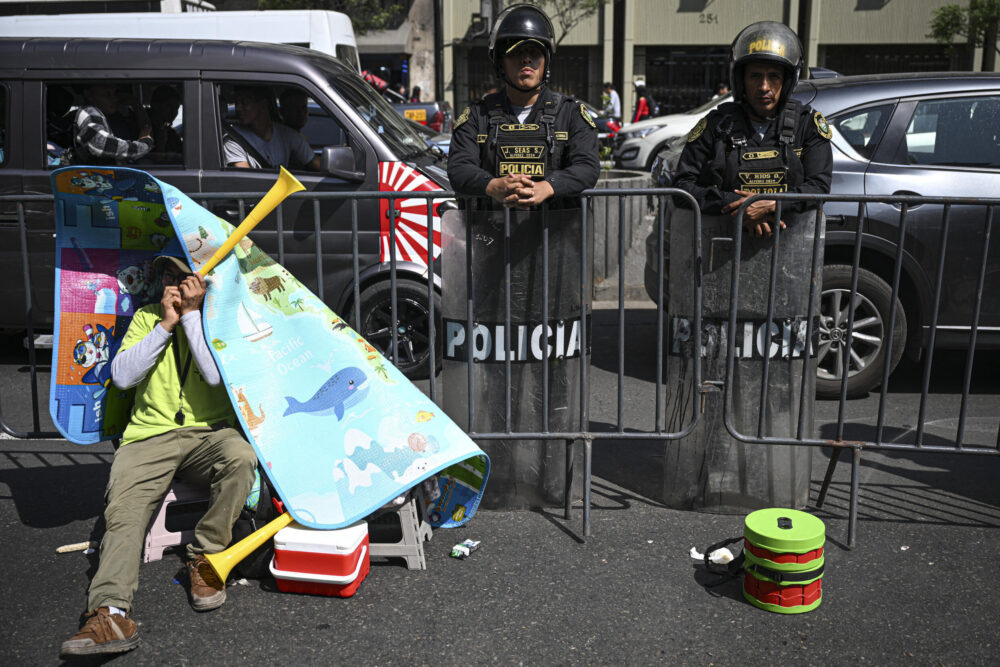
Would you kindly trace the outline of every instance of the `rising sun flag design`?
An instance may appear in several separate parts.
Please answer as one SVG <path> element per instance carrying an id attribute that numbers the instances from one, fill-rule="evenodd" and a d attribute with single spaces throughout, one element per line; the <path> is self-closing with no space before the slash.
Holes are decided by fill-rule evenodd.
<path id="1" fill-rule="evenodd" d="M 444 198 L 430 200 L 422 198 L 402 198 L 391 201 L 386 199 L 380 199 L 380 262 L 390 262 L 390 227 L 389 206 L 394 204 L 396 211 L 395 257 L 397 261 L 411 262 L 424 267 L 439 256 L 441 251 L 440 214 L 439 207 L 441 203 L 452 200 Z M 379 164 L 379 188 L 381 192 L 428 191 L 442 191 L 442 188 L 415 169 L 401 162 L 384 162 Z M 428 207 L 433 208 L 431 249 L 433 256 L 428 258 Z"/>

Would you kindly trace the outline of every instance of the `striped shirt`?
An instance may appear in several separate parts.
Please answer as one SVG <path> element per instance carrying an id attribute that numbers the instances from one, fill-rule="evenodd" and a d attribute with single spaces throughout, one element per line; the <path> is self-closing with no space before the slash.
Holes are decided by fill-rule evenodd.
<path id="1" fill-rule="evenodd" d="M 102 112 L 93 106 L 85 106 L 78 110 L 75 120 L 75 131 L 74 142 L 78 152 L 77 161 L 93 161 L 106 164 L 114 163 L 121 164 L 131 162 L 146 155 L 153 147 L 153 141 L 149 136 L 133 141 L 118 138 L 112 134 L 107 119 Z"/>

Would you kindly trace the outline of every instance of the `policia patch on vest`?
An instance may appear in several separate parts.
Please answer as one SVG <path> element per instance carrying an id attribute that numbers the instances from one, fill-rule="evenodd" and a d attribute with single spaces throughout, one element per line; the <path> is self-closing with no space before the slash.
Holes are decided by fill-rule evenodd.
<path id="1" fill-rule="evenodd" d="M 544 179 L 546 175 L 546 166 L 548 150 L 546 129 L 535 123 L 522 124 L 505 123 L 498 126 L 496 137 L 497 163 L 496 174 L 501 177 L 511 174 L 523 174 L 535 179 Z"/>
<path id="2" fill-rule="evenodd" d="M 584 104 L 580 103 L 580 112 L 582 116 L 585 120 L 592 128 L 596 129 L 596 125 L 594 121 L 591 117 Z"/>
<path id="3" fill-rule="evenodd" d="M 819 111 L 815 111 L 813 117 L 816 126 L 819 134 L 825 139 L 830 140 L 832 136 L 832 133 L 826 119 Z"/>
<path id="4" fill-rule="evenodd" d="M 467 106 L 461 114 L 456 121 L 454 125 L 455 130 L 469 119 L 470 111 L 470 107 Z"/>
<path id="5" fill-rule="evenodd" d="M 687 142 L 692 142 L 696 140 L 701 136 L 705 129 L 707 125 L 707 121 L 705 117 L 703 117 L 688 134 L 687 138 Z"/>

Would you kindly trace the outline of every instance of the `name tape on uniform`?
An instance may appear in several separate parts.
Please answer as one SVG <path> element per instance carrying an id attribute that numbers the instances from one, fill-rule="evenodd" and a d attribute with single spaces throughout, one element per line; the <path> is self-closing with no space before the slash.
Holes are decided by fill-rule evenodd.
<path id="1" fill-rule="evenodd" d="M 538 145 L 501 145 L 499 147 L 503 159 L 514 160 L 540 160 L 546 147 Z"/>

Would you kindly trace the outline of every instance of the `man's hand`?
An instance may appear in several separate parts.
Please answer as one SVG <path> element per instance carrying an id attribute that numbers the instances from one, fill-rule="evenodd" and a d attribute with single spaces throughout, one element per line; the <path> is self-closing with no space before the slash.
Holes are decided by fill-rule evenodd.
<path id="1" fill-rule="evenodd" d="M 771 225 L 774 225 L 775 200 L 756 200 L 746 207 L 743 217 L 743 225 L 751 234 L 760 237 L 772 235 Z M 748 191 L 737 190 L 733 191 L 742 198 L 722 207 L 722 213 L 729 213 L 735 217 L 738 213 L 739 207 L 750 197 L 756 194 Z M 779 221 L 782 230 L 787 226 L 783 221 Z"/>
<path id="2" fill-rule="evenodd" d="M 181 293 L 179 287 L 171 285 L 164 287 L 163 295 L 161 299 L 161 304 L 163 311 L 163 318 L 159 324 L 168 332 L 172 332 L 179 321 L 181 315 L 180 310 L 182 299 Z"/>
<path id="3" fill-rule="evenodd" d="M 554 195 L 554 190 L 548 181 L 529 181 L 517 190 L 517 199 L 514 205 L 519 209 L 523 210 L 527 210 L 540 204 Z"/>
<path id="4" fill-rule="evenodd" d="M 517 193 L 521 189 L 525 187 L 529 187 L 532 183 L 531 179 L 525 175 L 509 174 L 508 175 L 492 179 L 488 184 L 486 190 L 486 194 L 495 200 L 507 207 L 511 207 L 517 204 L 519 197 Z"/>
<path id="5" fill-rule="evenodd" d="M 179 288 L 181 300 L 179 307 L 179 314 L 183 315 L 189 312 L 198 310 L 203 302 L 207 289 L 207 284 L 205 278 L 199 273 L 193 273 L 185 278 L 180 284 Z"/>

